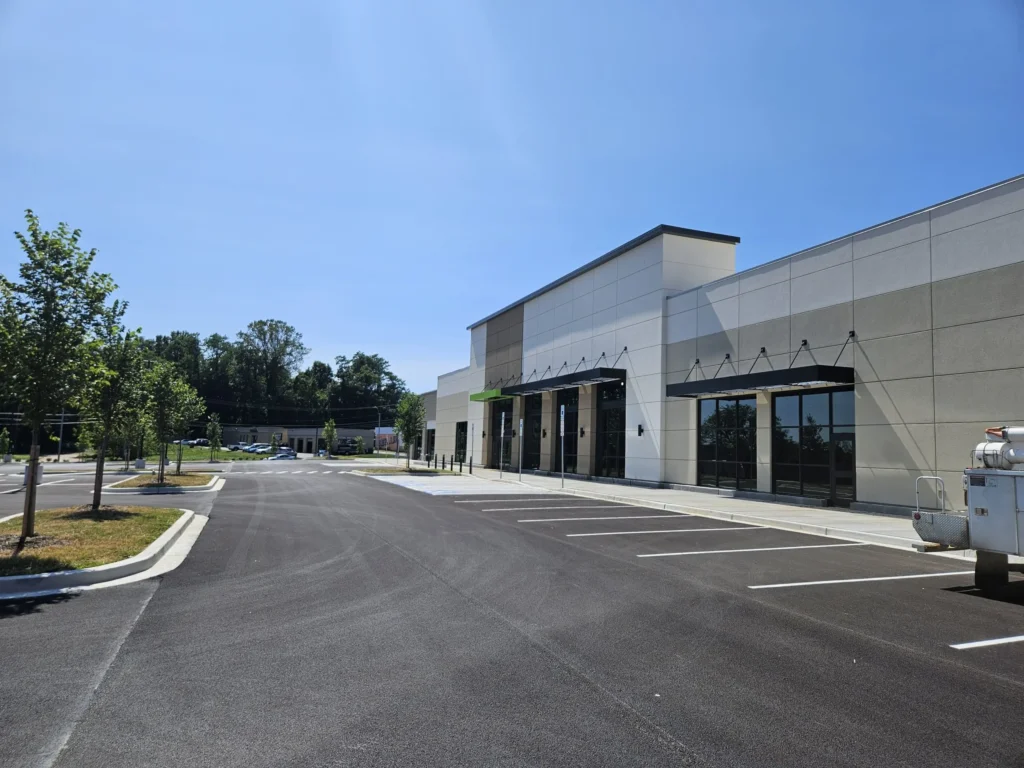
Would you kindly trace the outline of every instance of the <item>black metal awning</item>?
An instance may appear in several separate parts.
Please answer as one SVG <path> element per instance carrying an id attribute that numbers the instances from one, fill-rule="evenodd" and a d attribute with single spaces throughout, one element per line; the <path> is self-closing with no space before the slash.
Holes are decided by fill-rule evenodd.
<path id="1" fill-rule="evenodd" d="M 854 369 L 849 367 L 821 365 L 805 366 L 691 381 L 667 385 L 666 390 L 666 397 L 698 397 L 702 395 L 738 393 L 751 391 L 854 383 Z"/>
<path id="2" fill-rule="evenodd" d="M 600 367 L 572 373 L 501 388 L 501 396 L 527 395 L 573 387 L 613 381 L 626 381 L 626 370 Z"/>

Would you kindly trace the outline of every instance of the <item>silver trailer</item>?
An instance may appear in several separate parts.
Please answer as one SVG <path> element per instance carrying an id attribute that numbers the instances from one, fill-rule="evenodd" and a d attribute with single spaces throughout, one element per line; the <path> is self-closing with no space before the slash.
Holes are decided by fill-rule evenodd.
<path id="1" fill-rule="evenodd" d="M 941 508 L 945 510 L 945 494 L 941 478 L 925 476 L 917 479 L 918 502 L 913 513 L 913 527 L 923 541 L 918 550 L 927 552 L 976 549 L 975 585 L 985 593 L 997 592 L 1008 583 L 1008 575 L 1011 570 L 1024 572 L 1024 564 L 1010 563 L 1009 556 L 1024 557 L 1024 472 L 1015 468 L 1024 469 L 1024 427 L 1001 427 L 986 430 L 986 442 L 978 444 L 972 453 L 973 460 L 984 466 L 965 469 L 963 479 L 965 511 L 951 513 L 927 511 L 920 508 L 919 493 L 921 481 L 936 481 Z"/>

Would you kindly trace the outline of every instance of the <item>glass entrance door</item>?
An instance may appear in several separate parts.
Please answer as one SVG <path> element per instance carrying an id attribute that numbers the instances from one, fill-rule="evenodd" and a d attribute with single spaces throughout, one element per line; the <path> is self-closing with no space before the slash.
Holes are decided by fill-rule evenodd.
<path id="1" fill-rule="evenodd" d="M 814 390 L 799 394 L 776 395 L 773 400 L 773 439 L 772 452 L 773 488 L 775 493 L 824 499 L 835 506 L 848 506 L 855 498 L 855 438 L 854 393 L 852 389 Z"/>
<path id="2" fill-rule="evenodd" d="M 577 473 L 578 433 L 578 418 L 579 390 L 576 386 L 569 389 L 557 390 L 556 407 L 555 463 L 553 468 L 556 473 L 562 472 L 562 439 L 558 434 L 561 406 L 565 405 L 565 424 L 564 447 L 565 457 L 564 472 L 569 473 Z"/>
<path id="3" fill-rule="evenodd" d="M 542 406 L 542 394 L 527 395 L 524 399 L 524 422 L 522 447 L 523 453 L 522 465 L 524 469 L 538 469 L 540 465 L 541 444 Z"/>
<path id="4" fill-rule="evenodd" d="M 502 468 L 507 470 L 511 469 L 512 421 L 512 399 L 493 401 L 491 407 L 490 439 L 491 443 L 490 460 L 489 467 L 494 468 L 499 468 L 499 460 Z M 504 418 L 504 438 L 502 441 L 502 422 Z"/>
<path id="5" fill-rule="evenodd" d="M 625 395 L 625 381 L 602 383 L 597 388 L 597 406 L 596 457 L 595 472 L 597 476 L 623 478 L 625 466 L 625 432 L 626 428 Z"/>

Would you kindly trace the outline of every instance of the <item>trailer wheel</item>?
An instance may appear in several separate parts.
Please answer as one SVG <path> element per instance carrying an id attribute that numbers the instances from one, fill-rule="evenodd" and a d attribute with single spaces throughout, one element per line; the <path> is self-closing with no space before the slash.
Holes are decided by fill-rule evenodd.
<path id="1" fill-rule="evenodd" d="M 975 586 L 985 594 L 996 594 L 1008 585 L 1008 558 L 1006 554 L 978 550 L 975 571 Z"/>

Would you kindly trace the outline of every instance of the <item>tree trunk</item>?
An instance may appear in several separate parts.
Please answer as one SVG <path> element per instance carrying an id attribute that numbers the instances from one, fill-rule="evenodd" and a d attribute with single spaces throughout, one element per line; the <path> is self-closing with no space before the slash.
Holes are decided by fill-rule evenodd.
<path id="1" fill-rule="evenodd" d="M 408 439 L 406 442 L 407 464 L 407 469 L 411 468 L 411 450 Z M 396 453 L 398 449 L 398 444 L 396 442 Z"/>
<path id="2" fill-rule="evenodd" d="M 97 461 L 92 502 L 92 511 L 98 511 L 101 501 L 105 457 L 108 446 L 109 437 L 105 433 L 98 447 L 97 454 Z"/>
<path id="3" fill-rule="evenodd" d="M 183 446 L 181 442 L 179 442 L 178 449 L 176 468 L 176 475 L 180 475 L 181 473 L 182 454 L 183 450 Z"/>
<path id="4" fill-rule="evenodd" d="M 163 484 L 164 480 L 164 467 L 166 459 L 166 444 L 161 441 L 158 456 L 158 484 Z"/>
<path id="5" fill-rule="evenodd" d="M 36 480 L 39 463 L 39 427 L 33 426 L 31 434 L 31 442 L 29 468 L 29 476 L 26 491 L 23 512 L 21 542 L 22 546 L 26 539 L 35 535 L 35 520 Z"/>

